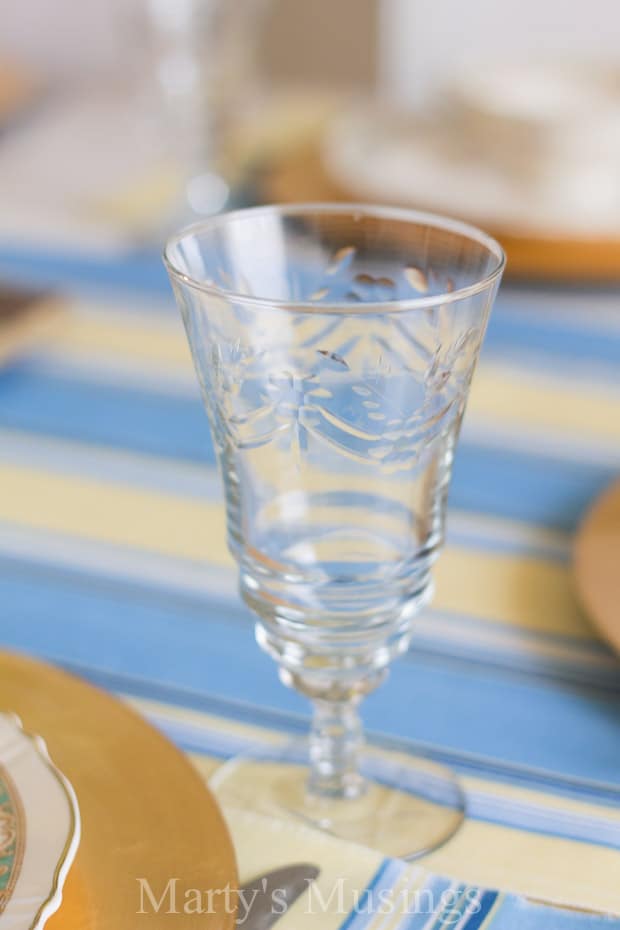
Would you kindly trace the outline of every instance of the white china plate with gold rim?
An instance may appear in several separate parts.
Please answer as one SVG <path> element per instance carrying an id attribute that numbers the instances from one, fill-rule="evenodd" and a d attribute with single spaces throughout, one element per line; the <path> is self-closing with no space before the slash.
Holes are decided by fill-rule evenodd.
<path id="1" fill-rule="evenodd" d="M 17 716 L 9 714 L 0 714 L 0 930 L 39 930 L 61 904 L 63 885 L 78 848 L 80 837 L 80 818 L 76 796 L 69 782 L 51 761 L 43 740 L 24 731 Z"/>

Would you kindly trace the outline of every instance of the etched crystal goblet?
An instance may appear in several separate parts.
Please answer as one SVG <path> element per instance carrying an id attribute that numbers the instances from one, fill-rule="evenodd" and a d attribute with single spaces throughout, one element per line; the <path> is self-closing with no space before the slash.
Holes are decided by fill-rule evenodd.
<path id="1" fill-rule="evenodd" d="M 452 220 L 400 209 L 342 205 L 305 205 L 258 208 L 221 215 L 175 235 L 166 246 L 165 261 L 184 321 L 211 428 L 225 493 L 228 546 L 238 565 L 241 596 L 256 615 L 256 640 L 278 662 L 281 680 L 309 698 L 315 710 L 306 746 L 274 749 L 243 763 L 226 764 L 216 780 L 221 796 L 259 810 L 290 816 L 394 854 L 412 856 L 433 848 L 453 833 L 463 817 L 464 797 L 453 774 L 428 759 L 365 744 L 358 708 L 361 700 L 384 680 L 389 663 L 409 647 L 416 615 L 431 597 L 433 564 L 441 549 L 452 463 L 470 384 L 505 260 L 500 245 L 479 230 Z"/>

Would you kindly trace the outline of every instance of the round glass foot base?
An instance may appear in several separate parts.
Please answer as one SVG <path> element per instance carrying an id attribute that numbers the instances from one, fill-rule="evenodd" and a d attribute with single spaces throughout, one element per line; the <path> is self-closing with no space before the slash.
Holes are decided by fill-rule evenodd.
<path id="1" fill-rule="evenodd" d="M 211 786 L 222 804 L 315 827 L 345 840 L 372 847 L 387 855 L 411 860 L 435 849 L 447 841 L 462 823 L 465 813 L 465 797 L 457 779 L 449 769 L 425 758 L 369 744 L 361 758 L 361 771 L 365 784 L 360 794 L 352 798 L 324 798 L 308 790 L 308 747 L 306 741 L 299 740 L 274 746 L 247 756 L 235 758 L 221 766 L 212 776 Z"/>

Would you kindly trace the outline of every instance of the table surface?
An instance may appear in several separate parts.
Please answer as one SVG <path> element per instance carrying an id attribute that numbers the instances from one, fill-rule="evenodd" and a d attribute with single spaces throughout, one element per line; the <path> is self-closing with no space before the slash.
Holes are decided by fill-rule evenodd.
<path id="1" fill-rule="evenodd" d="M 506 286 L 499 295 L 467 413 L 450 495 L 447 547 L 438 564 L 436 601 L 419 619 L 411 651 L 394 665 L 389 681 L 365 702 L 364 715 L 369 728 L 423 745 L 460 771 L 470 795 L 469 821 L 457 839 L 428 860 L 434 871 L 461 871 L 484 883 L 588 908 L 620 910 L 620 773 L 620 667 L 575 603 L 570 564 L 572 535 L 587 506 L 620 472 L 620 292 L 609 290 Z M 280 686 L 274 665 L 254 644 L 251 617 L 237 598 L 234 569 L 224 543 L 222 504 L 212 446 L 183 335 L 159 258 L 153 251 L 116 257 L 0 244 L 0 275 L 17 282 L 62 288 L 71 304 L 71 319 L 46 344 L 0 371 L 0 644 L 49 659 L 133 700 L 194 758 L 224 756 L 236 747 L 222 741 L 222 719 L 247 727 L 303 728 L 307 707 L 297 695 Z"/>

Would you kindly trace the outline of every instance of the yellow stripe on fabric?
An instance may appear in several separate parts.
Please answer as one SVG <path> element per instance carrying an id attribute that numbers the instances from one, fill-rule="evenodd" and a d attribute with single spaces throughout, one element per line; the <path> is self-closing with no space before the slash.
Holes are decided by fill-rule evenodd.
<path id="1" fill-rule="evenodd" d="M 620 884 L 618 880 L 618 852 L 513 830 L 474 821 L 466 821 L 454 837 L 438 851 L 424 858 L 424 869 L 464 883 L 502 890 L 566 907 L 618 914 L 620 910 Z M 288 861 L 308 860 L 321 865 L 325 889 L 340 876 L 346 876 L 346 890 L 363 889 L 381 860 L 379 855 L 361 846 L 354 846 L 293 823 L 274 820 L 244 811 L 229 809 L 225 812 L 240 858 L 241 879 Z M 298 930 L 317 925 L 304 922 L 301 912 L 298 920 L 290 925 Z M 320 926 L 325 929 L 340 926 L 331 922 L 331 915 L 326 915 Z M 283 922 L 282 930 L 290 926 Z"/>
<path id="2" fill-rule="evenodd" d="M 468 406 L 469 414 L 479 418 L 488 418 L 504 424 L 507 417 L 520 422 L 525 426 L 547 427 L 564 430 L 571 433 L 592 435 L 620 440 L 620 396 L 602 388 L 582 381 L 574 383 L 539 372 L 524 371 L 487 363 L 480 365 L 473 383 Z"/>
<path id="3" fill-rule="evenodd" d="M 189 559 L 207 559 L 219 565 L 231 565 L 226 543 L 223 506 L 125 486 L 4 465 L 0 467 L 0 520 L 122 546 L 134 547 Z"/>
<path id="4" fill-rule="evenodd" d="M 205 781 L 208 781 L 222 763 L 220 759 L 194 753 L 186 753 L 189 759 L 194 767 Z"/>
<path id="5" fill-rule="evenodd" d="M 67 535 L 156 552 L 183 559 L 207 560 L 216 565 L 231 566 L 232 560 L 226 548 L 224 510 L 221 504 L 184 498 L 177 495 L 32 469 L 0 464 L 0 520 Z M 475 549 L 447 546 L 436 566 L 437 592 L 434 604 L 438 609 L 468 614 L 487 620 L 540 631 L 584 637 L 592 635 L 577 606 L 572 591 L 569 570 L 563 565 L 503 553 L 492 555 Z"/>
<path id="6" fill-rule="evenodd" d="M 145 716 L 156 717 L 158 721 L 202 729 L 207 728 L 212 731 L 221 732 L 223 736 L 234 736 L 242 740 L 255 740 L 281 742 L 282 738 L 282 732 L 254 724 L 241 723 L 232 719 L 163 702 L 144 698 L 137 698 L 121 694 L 120 697 L 135 710 Z"/>
<path id="7" fill-rule="evenodd" d="M 501 554 L 491 554 L 470 548 L 447 546 L 434 567 L 437 587 L 434 605 L 437 609 L 472 615 L 490 621 L 496 621 L 546 633 L 559 633 L 581 637 L 592 637 L 592 631 L 579 608 L 574 592 L 569 568 L 559 563 L 520 556 Z"/>
<path id="8" fill-rule="evenodd" d="M 48 349 L 61 349 L 67 353 L 81 356 L 135 359 L 152 362 L 155 367 L 163 365 L 176 369 L 181 368 L 186 369 L 191 367 L 191 359 L 180 316 L 171 316 L 131 314 L 115 309 L 109 311 L 80 314 L 75 312 L 63 327 L 48 342 Z"/>
<path id="9" fill-rule="evenodd" d="M 299 823 L 285 821 L 251 812 L 228 808 L 223 811 L 231 832 L 238 860 L 239 875 L 242 882 L 272 869 L 287 866 L 294 862 L 308 862 L 319 866 L 321 871 L 315 883 L 278 923 L 278 930 L 338 930 L 349 912 L 360 903 L 364 892 L 383 861 L 383 856 L 376 851 L 340 840 Z"/>
<path id="10" fill-rule="evenodd" d="M 424 858 L 424 866 L 432 871 L 467 882 L 504 890 L 564 906 L 620 914 L 620 857 L 617 850 L 473 820 L 467 820 L 448 844 Z"/>

